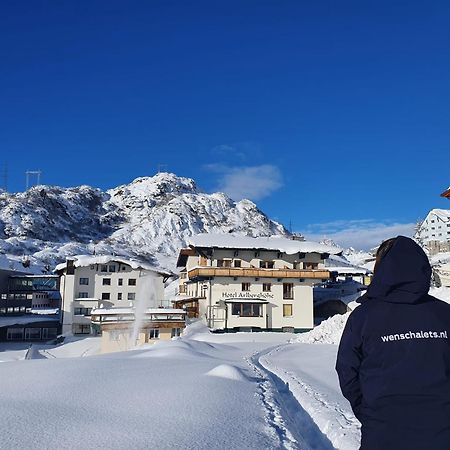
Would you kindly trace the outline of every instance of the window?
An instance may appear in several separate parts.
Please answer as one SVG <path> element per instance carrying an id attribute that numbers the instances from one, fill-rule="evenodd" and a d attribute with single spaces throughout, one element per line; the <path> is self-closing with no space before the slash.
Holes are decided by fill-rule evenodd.
<path id="1" fill-rule="evenodd" d="M 260 261 L 260 268 L 271 269 L 275 268 L 274 267 L 274 261 Z"/>
<path id="2" fill-rule="evenodd" d="M 73 333 L 76 334 L 90 334 L 91 331 L 90 326 L 89 324 L 74 324 L 73 327 Z"/>
<path id="3" fill-rule="evenodd" d="M 159 339 L 159 329 L 153 328 L 152 328 L 148 330 L 148 339 Z"/>
<path id="4" fill-rule="evenodd" d="M 74 315 L 90 316 L 91 314 L 92 308 L 85 308 L 81 307 L 79 308 L 74 308 Z"/>
<path id="5" fill-rule="evenodd" d="M 129 279 L 128 281 L 128 285 L 131 286 L 136 286 L 136 279 Z"/>
<path id="6" fill-rule="evenodd" d="M 110 300 L 110 293 L 102 293 L 102 295 L 101 299 L 104 300 Z"/>
<path id="7" fill-rule="evenodd" d="M 116 267 L 113 263 L 113 265 L 109 265 L 109 272 L 116 272 Z"/>
<path id="8" fill-rule="evenodd" d="M 246 282 L 242 283 L 242 291 L 250 291 L 250 283 Z"/>
<path id="9" fill-rule="evenodd" d="M 232 308 L 232 315 L 236 315 L 242 317 L 262 317 L 262 309 L 260 304 L 248 303 L 233 303 Z"/>
<path id="10" fill-rule="evenodd" d="M 283 283 L 283 299 L 293 299 L 294 297 L 293 287 L 293 283 Z"/>
<path id="11" fill-rule="evenodd" d="M 82 285 L 89 285 L 89 278 L 80 278 L 79 280 L 79 284 Z"/>
<path id="12" fill-rule="evenodd" d="M 108 266 L 106 265 L 101 265 L 101 272 L 108 272 Z"/>
<path id="13" fill-rule="evenodd" d="M 172 328 L 171 336 L 172 338 L 175 337 L 179 337 L 181 334 L 181 328 Z"/>
<path id="14" fill-rule="evenodd" d="M 283 304 L 283 317 L 291 317 L 293 314 L 293 308 L 292 304 Z"/>
<path id="15" fill-rule="evenodd" d="M 111 279 L 109 278 L 103 278 L 103 285 L 106 285 L 110 286 L 111 284 Z"/>
<path id="16" fill-rule="evenodd" d="M 181 274 L 180 272 L 180 279 L 185 279 L 187 278 L 187 274 L 186 272 L 182 272 Z"/>
<path id="17" fill-rule="evenodd" d="M 8 328 L 7 331 L 7 340 L 22 340 L 24 335 L 24 329 L 22 328 Z"/>
<path id="18" fill-rule="evenodd" d="M 241 267 L 241 260 L 238 259 L 234 261 L 234 267 L 239 268 Z"/>
<path id="19" fill-rule="evenodd" d="M 304 269 L 307 270 L 314 270 L 318 269 L 318 263 L 308 262 L 304 262 Z"/>
<path id="20" fill-rule="evenodd" d="M 117 300 L 120 300 L 118 301 L 122 300 L 122 293 L 118 293 L 117 296 Z"/>
<path id="21" fill-rule="evenodd" d="M 118 280 L 118 285 L 121 286 L 123 285 L 123 280 L 124 279 L 120 278 Z"/>
<path id="22" fill-rule="evenodd" d="M 37 340 L 41 339 L 41 328 L 25 328 L 25 339 L 28 340 Z"/>
<path id="23" fill-rule="evenodd" d="M 271 290 L 271 283 L 263 283 L 263 292 L 270 292 Z"/>
<path id="24" fill-rule="evenodd" d="M 128 293 L 127 298 L 129 300 L 135 300 L 135 293 Z"/>
<path id="25" fill-rule="evenodd" d="M 186 294 L 187 290 L 186 292 L 186 286 L 187 288 L 186 284 L 183 284 L 179 286 L 179 288 L 178 292 L 181 294 Z"/>
<path id="26" fill-rule="evenodd" d="M 217 267 L 231 267 L 231 265 L 232 261 L 229 259 L 220 259 L 218 260 L 217 261 Z"/>
<path id="27" fill-rule="evenodd" d="M 53 339 L 57 337 L 57 328 L 42 328 L 42 339 Z"/>
<path id="28" fill-rule="evenodd" d="M 87 298 L 89 297 L 88 292 L 79 292 L 77 298 Z"/>

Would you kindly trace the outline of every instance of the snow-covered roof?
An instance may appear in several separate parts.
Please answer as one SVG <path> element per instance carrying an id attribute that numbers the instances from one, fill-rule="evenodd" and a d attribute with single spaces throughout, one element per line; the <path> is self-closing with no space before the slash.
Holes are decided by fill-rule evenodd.
<path id="1" fill-rule="evenodd" d="M 427 218 L 433 215 L 437 217 L 444 222 L 450 221 L 450 210 L 442 209 L 433 209 L 428 213 Z"/>
<path id="2" fill-rule="evenodd" d="M 4 316 L 0 317 L 0 327 L 8 326 L 21 325 L 25 325 L 29 323 L 46 322 L 50 321 L 59 322 L 59 315 L 52 315 L 50 316 L 34 314 L 32 315 L 13 316 L 7 317 L 9 316 Z"/>
<path id="3" fill-rule="evenodd" d="M 98 314 L 105 315 L 130 314 L 134 314 L 136 309 L 132 308 L 120 307 L 116 307 L 114 308 L 101 308 L 93 309 L 90 314 L 94 315 Z M 150 308 L 145 310 L 145 314 L 184 314 L 186 313 L 183 309 L 167 308 Z"/>
<path id="4" fill-rule="evenodd" d="M 263 237 L 256 237 L 238 236 L 231 234 L 214 234 L 201 234 L 191 237 L 189 241 L 189 246 L 198 247 L 236 249 L 253 249 L 258 250 L 260 249 L 278 251 L 288 254 L 303 253 L 321 253 L 338 254 L 343 250 L 337 247 L 310 241 L 304 241 L 294 240 L 279 236 Z"/>
<path id="5" fill-rule="evenodd" d="M 59 308 L 31 308 L 31 312 L 32 314 L 43 315 L 54 315 L 59 313 Z"/>
<path id="6" fill-rule="evenodd" d="M 446 191 L 445 191 L 440 195 L 443 197 L 450 198 L 450 187 L 448 187 Z"/>
<path id="7" fill-rule="evenodd" d="M 144 262 L 112 255 L 77 255 L 73 256 L 74 264 L 75 267 L 85 267 L 96 264 L 107 264 L 111 262 L 115 262 L 128 265 L 133 269 L 141 269 L 154 272 L 166 276 L 171 276 L 172 274 L 161 270 Z M 55 272 L 61 271 L 66 269 L 67 262 L 56 265 Z"/>
<path id="8" fill-rule="evenodd" d="M 23 274 L 21 275 L 11 275 L 11 278 L 24 278 L 22 277 L 31 278 L 58 278 L 58 275 L 44 274 L 38 275 L 40 274 Z"/>
<path id="9" fill-rule="evenodd" d="M 345 258 L 333 255 L 329 255 L 331 256 L 325 262 L 326 269 L 330 270 L 330 272 L 337 272 L 343 274 L 366 274 L 370 273 L 370 270 L 364 267 L 359 266 L 349 263 Z"/>

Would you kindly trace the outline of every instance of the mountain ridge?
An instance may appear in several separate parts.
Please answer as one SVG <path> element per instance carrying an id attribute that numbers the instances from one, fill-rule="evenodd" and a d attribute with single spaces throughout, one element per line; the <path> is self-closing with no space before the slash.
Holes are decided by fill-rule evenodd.
<path id="1" fill-rule="evenodd" d="M 0 191 L 0 253 L 16 261 L 23 259 L 29 260 L 32 265 L 53 265 L 74 254 L 115 254 L 127 257 L 138 257 L 166 269 L 173 269 L 177 252 L 192 235 L 207 232 L 231 233 L 250 236 L 291 235 L 283 225 L 271 219 L 249 200 L 243 200 L 236 202 L 223 193 L 207 193 L 200 189 L 193 179 L 177 176 L 171 173 L 159 173 L 153 176 L 139 177 L 128 183 L 105 191 L 86 185 L 66 188 L 42 185 L 33 187 L 27 191 L 13 194 Z"/>

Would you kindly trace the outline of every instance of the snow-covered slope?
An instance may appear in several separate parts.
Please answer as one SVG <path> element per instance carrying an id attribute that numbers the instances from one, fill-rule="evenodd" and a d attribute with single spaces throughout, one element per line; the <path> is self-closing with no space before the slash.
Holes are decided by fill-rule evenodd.
<path id="1" fill-rule="evenodd" d="M 16 256 L 27 255 L 38 272 L 43 264 L 53 265 L 64 260 L 66 256 L 77 254 L 112 254 L 139 257 L 166 268 L 173 269 L 174 259 L 180 247 L 184 246 L 192 235 L 208 232 L 255 236 L 285 235 L 289 234 L 283 226 L 269 219 L 253 202 L 246 200 L 235 202 L 222 193 L 207 194 L 196 187 L 194 180 L 167 173 L 160 173 L 152 177 L 142 177 L 106 192 L 87 186 L 64 188 L 49 186 L 36 186 L 25 192 L 14 194 L 0 192 L 0 254 Z"/>

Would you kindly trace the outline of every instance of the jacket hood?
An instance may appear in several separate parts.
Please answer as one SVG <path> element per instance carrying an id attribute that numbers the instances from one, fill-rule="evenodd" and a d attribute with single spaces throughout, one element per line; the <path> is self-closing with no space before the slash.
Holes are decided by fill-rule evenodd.
<path id="1" fill-rule="evenodd" d="M 414 304 L 426 301 L 431 279 L 431 267 L 425 253 L 419 245 L 411 239 L 403 236 L 398 236 L 391 248 L 377 266 L 372 282 L 368 288 L 366 297 L 394 303 L 403 303 Z"/>

